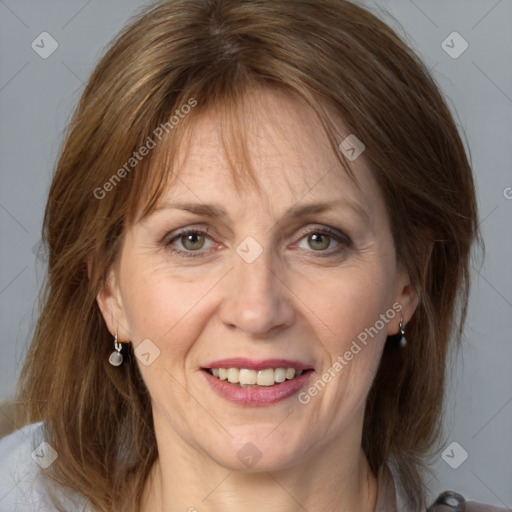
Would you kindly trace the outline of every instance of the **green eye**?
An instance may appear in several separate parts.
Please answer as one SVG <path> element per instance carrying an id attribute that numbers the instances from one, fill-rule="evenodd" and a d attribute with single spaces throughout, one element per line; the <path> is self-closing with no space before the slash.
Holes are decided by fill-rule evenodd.
<path id="1" fill-rule="evenodd" d="M 308 243 L 312 249 L 317 250 L 324 250 L 328 248 L 332 239 L 329 235 L 321 233 L 313 233 L 307 236 Z"/>
<path id="2" fill-rule="evenodd" d="M 197 232 L 193 232 L 180 236 L 180 240 L 184 248 L 188 250 L 193 250 L 191 251 L 202 249 L 205 243 L 205 236 Z"/>
<path id="3" fill-rule="evenodd" d="M 301 233 L 302 235 L 298 244 L 299 247 L 313 253 L 319 257 L 323 257 L 334 256 L 342 253 L 352 245 L 351 239 L 343 233 L 328 227 L 318 227 L 318 228 L 310 229 Z"/>
<path id="4" fill-rule="evenodd" d="M 205 252 L 210 249 L 215 245 L 211 237 L 209 229 L 188 229 L 175 234 L 172 238 L 166 237 L 163 242 L 165 247 L 167 248 L 177 255 L 185 257 L 201 257 L 205 256 Z"/>
<path id="5" fill-rule="evenodd" d="M 350 238 L 342 233 L 327 227 L 323 227 L 303 232 L 298 247 L 314 253 L 319 257 L 331 257 L 342 253 L 352 245 Z M 172 238 L 166 237 L 163 242 L 164 246 L 178 256 L 194 258 L 205 257 L 210 254 L 215 244 L 209 229 L 187 229 L 177 233 Z"/>

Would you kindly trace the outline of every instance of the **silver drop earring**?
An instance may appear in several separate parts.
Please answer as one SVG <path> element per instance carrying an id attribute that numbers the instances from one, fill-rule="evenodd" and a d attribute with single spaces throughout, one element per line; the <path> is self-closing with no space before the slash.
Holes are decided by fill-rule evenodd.
<path id="1" fill-rule="evenodd" d="M 114 350 L 109 357 L 109 363 L 113 366 L 120 366 L 123 362 L 123 356 L 121 353 L 122 348 L 122 344 L 118 341 L 118 337 L 117 328 L 115 333 L 114 340 Z"/>
<path id="2" fill-rule="evenodd" d="M 400 348 L 404 348 L 407 344 L 407 341 L 405 337 L 405 330 L 406 324 L 403 323 L 403 318 L 401 317 L 399 326 L 400 332 L 401 337 L 399 343 Z"/>

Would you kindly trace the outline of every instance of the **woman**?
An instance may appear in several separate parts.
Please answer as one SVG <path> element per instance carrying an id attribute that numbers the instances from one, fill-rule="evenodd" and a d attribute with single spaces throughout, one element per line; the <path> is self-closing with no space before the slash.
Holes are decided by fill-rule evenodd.
<path id="1" fill-rule="evenodd" d="M 479 238 L 474 187 L 470 166 L 449 110 L 423 65 L 389 28 L 362 8 L 343 0 L 304 1 L 174 0 L 149 8 L 120 34 L 91 77 L 72 121 L 51 187 L 44 222 L 44 236 L 49 249 L 48 281 L 38 326 L 20 381 L 20 399 L 27 403 L 31 424 L 0 442 L 3 481 L 15 489 L 6 499 L 10 505 L 65 510 L 208 511 L 255 510 L 363 511 L 426 510 L 423 460 L 439 439 L 446 355 L 463 331 L 469 285 L 469 252 Z M 429 510 L 493 510 L 446 493 Z"/>

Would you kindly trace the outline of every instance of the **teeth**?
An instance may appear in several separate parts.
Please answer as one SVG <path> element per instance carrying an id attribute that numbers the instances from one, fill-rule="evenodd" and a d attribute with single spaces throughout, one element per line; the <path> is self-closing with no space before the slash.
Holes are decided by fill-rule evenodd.
<path id="1" fill-rule="evenodd" d="M 258 371 L 257 382 L 258 386 L 271 386 L 275 383 L 274 378 L 274 370 L 272 369 L 264 369 L 266 370 L 262 370 Z"/>
<path id="2" fill-rule="evenodd" d="M 286 379 L 286 369 L 282 368 L 276 368 L 274 371 L 274 380 L 279 383 L 284 382 Z"/>
<path id="3" fill-rule="evenodd" d="M 295 375 L 295 369 L 291 368 L 287 368 L 289 369 L 286 369 L 286 378 L 289 379 L 293 379 Z"/>
<path id="4" fill-rule="evenodd" d="M 270 368 L 257 371 L 256 370 L 241 368 L 212 368 L 211 373 L 214 377 L 225 380 L 233 384 L 238 384 L 242 387 L 256 387 L 261 386 L 266 387 L 274 385 L 276 383 L 281 383 L 299 376 L 304 372 L 293 368 L 278 368 L 274 369 Z"/>
<path id="5" fill-rule="evenodd" d="M 227 369 L 227 380 L 231 383 L 235 383 L 239 382 L 239 369 L 235 368 L 231 368 Z"/>
<path id="6" fill-rule="evenodd" d="M 239 376 L 239 383 L 242 385 L 253 385 L 258 383 L 259 385 L 258 379 L 258 375 L 256 371 L 251 369 L 240 369 Z"/>

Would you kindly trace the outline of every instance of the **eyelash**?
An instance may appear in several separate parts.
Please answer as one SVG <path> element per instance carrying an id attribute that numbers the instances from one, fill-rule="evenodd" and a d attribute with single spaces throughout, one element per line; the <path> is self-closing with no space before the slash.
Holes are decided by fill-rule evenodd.
<path id="1" fill-rule="evenodd" d="M 334 250 L 329 251 L 325 250 L 316 251 L 312 250 L 309 252 L 317 253 L 318 257 L 329 257 L 339 254 L 343 248 L 351 247 L 352 242 L 348 236 L 338 234 L 338 232 L 328 227 L 323 227 L 321 228 L 311 229 L 301 232 L 299 241 L 306 237 L 307 235 L 312 234 L 326 235 L 336 240 L 341 246 Z M 205 255 L 201 250 L 195 251 L 184 251 L 179 249 L 169 248 L 173 242 L 190 234 L 194 234 L 207 235 L 210 239 L 212 234 L 210 229 L 208 227 L 203 229 L 193 228 L 188 228 L 176 234 L 171 238 L 166 237 L 163 241 L 164 246 L 169 249 L 172 253 L 185 258 L 195 258 L 204 257 Z"/>

